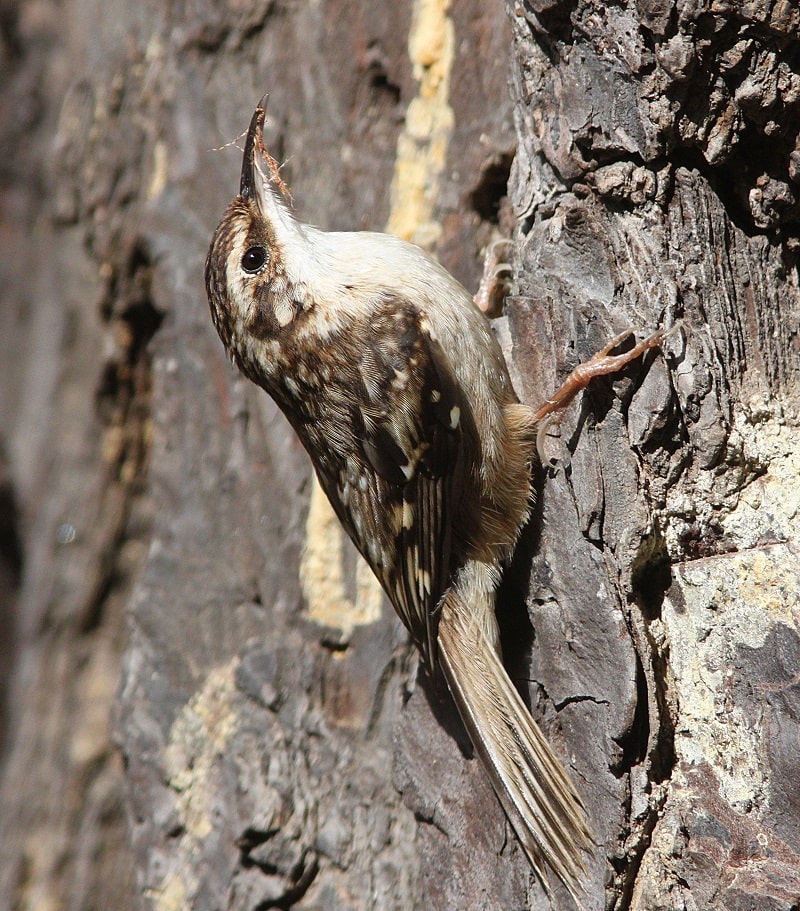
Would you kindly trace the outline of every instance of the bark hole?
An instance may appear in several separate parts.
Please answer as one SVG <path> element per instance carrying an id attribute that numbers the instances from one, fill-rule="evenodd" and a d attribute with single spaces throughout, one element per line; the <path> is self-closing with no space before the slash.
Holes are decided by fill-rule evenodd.
<path id="1" fill-rule="evenodd" d="M 507 188 L 513 156 L 512 152 L 505 152 L 494 156 L 483 165 L 478 182 L 470 194 L 469 201 L 470 206 L 482 220 L 495 224 L 499 223 L 499 217 L 501 202 L 507 194 Z"/>

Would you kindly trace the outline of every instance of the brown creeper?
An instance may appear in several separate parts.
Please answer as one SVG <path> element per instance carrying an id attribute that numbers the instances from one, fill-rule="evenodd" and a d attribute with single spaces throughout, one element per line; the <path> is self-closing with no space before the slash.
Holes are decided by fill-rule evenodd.
<path id="1" fill-rule="evenodd" d="M 510 556 L 529 513 L 537 421 L 565 404 L 589 378 L 576 375 L 536 415 L 516 400 L 500 348 L 487 321 L 464 288 L 420 249 L 394 237 L 375 233 L 328 233 L 296 222 L 285 203 L 287 191 L 263 142 L 264 101 L 252 117 L 245 147 L 239 196 L 231 203 L 212 240 L 206 264 L 206 283 L 213 321 L 229 354 L 244 374 L 274 397 L 307 449 L 322 486 L 347 532 L 378 578 L 433 674 L 439 664 L 476 750 L 485 764 L 501 803 L 529 859 L 545 884 L 544 861 L 577 897 L 584 868 L 581 853 L 591 848 L 583 807 L 573 785 L 512 684 L 502 664 L 494 603 L 501 567 Z M 644 350 L 640 347 L 615 359 L 603 352 L 590 373 L 611 372 Z"/>

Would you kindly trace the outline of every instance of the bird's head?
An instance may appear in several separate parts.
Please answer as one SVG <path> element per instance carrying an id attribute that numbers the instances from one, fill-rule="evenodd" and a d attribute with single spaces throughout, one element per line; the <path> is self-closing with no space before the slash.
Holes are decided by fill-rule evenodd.
<path id="1" fill-rule="evenodd" d="M 234 361 L 246 372 L 254 343 L 276 338 L 304 306 L 305 291 L 299 273 L 307 244 L 303 227 L 294 218 L 289 209 L 290 194 L 279 173 L 278 164 L 265 147 L 263 137 L 266 103 L 266 95 L 253 113 L 245 144 L 239 194 L 229 206 L 213 237 L 206 262 L 206 287 L 213 321 L 222 341 Z"/>

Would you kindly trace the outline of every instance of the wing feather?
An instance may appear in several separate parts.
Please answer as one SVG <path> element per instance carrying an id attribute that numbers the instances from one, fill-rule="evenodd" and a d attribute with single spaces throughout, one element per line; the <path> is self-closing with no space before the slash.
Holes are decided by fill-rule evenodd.
<path id="1" fill-rule="evenodd" d="M 454 504 L 477 474 L 478 440 L 472 413 L 456 381 L 451 365 L 418 311 L 395 300 L 373 321 L 357 358 L 362 387 L 351 392 L 351 417 L 360 430 L 361 451 L 340 465 L 337 478 L 320 476 L 324 486 L 336 484 L 338 497 L 331 497 L 345 527 L 375 572 L 432 672 L 436 659 L 436 612 L 454 571 L 452 549 Z M 377 560 L 373 541 L 381 541 Z"/>

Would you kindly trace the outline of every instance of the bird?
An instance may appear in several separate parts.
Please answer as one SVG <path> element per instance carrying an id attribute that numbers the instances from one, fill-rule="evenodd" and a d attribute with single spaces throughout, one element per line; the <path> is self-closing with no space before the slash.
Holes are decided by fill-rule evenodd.
<path id="1" fill-rule="evenodd" d="M 565 383 L 537 412 L 517 399 L 500 346 L 488 320 L 463 285 L 419 247 L 394 236 L 373 232 L 327 232 L 295 219 L 288 190 L 264 142 L 266 95 L 254 111 L 245 142 L 239 191 L 215 230 L 206 261 L 205 279 L 212 320 L 227 352 L 240 371 L 275 400 L 310 456 L 317 477 L 345 531 L 373 571 L 414 642 L 431 679 L 444 678 L 470 738 L 530 864 L 549 893 L 548 867 L 563 883 L 579 905 L 593 843 L 583 803 L 571 779 L 504 668 L 495 606 L 498 584 L 531 512 L 532 469 L 542 428 L 597 373 L 612 372 L 660 341 L 655 335 L 619 356 L 608 354 L 618 338 Z"/>

